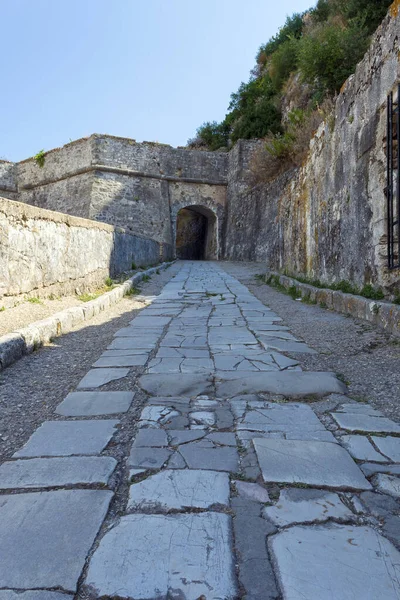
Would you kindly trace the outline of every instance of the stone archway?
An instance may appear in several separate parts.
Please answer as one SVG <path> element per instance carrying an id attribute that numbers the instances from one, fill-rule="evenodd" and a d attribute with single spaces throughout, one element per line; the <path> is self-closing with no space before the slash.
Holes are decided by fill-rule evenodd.
<path id="1" fill-rule="evenodd" d="M 176 221 L 176 238 L 175 245 L 177 258 L 188 260 L 209 260 L 218 258 L 217 221 L 216 214 L 209 208 L 199 205 L 191 205 L 180 209 L 177 214 Z"/>

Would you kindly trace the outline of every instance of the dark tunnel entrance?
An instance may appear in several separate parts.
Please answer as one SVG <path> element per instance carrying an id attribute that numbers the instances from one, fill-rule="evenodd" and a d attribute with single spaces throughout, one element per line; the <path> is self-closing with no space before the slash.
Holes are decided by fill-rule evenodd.
<path id="1" fill-rule="evenodd" d="M 206 207 L 195 205 L 183 208 L 177 213 L 176 234 L 176 256 L 181 259 L 188 260 L 204 260 L 216 258 L 216 218 L 214 213 Z"/>

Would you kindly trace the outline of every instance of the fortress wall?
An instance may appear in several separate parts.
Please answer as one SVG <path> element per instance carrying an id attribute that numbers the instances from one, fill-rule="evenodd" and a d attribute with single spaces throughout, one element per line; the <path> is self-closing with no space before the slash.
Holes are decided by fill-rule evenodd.
<path id="1" fill-rule="evenodd" d="M 16 164 L 9 162 L 0 160 L 0 196 L 12 199 L 17 199 L 16 171 Z"/>
<path id="2" fill-rule="evenodd" d="M 248 167 L 255 146 L 254 142 L 241 142 L 230 152 L 230 169 L 228 177 L 228 208 L 225 247 L 225 257 L 231 259 L 251 259 L 265 261 L 270 269 L 305 275 L 330 283 L 344 279 L 362 286 L 365 282 L 385 286 L 389 289 L 398 282 L 399 271 L 387 272 L 386 230 L 387 224 L 385 189 L 386 185 L 386 97 L 400 79 L 399 31 L 400 25 L 399 2 L 396 2 L 375 35 L 369 50 L 343 88 L 337 99 L 333 125 L 327 122 L 322 124 L 311 141 L 308 157 L 301 168 L 287 173 L 269 184 L 252 187 Z"/>
<path id="3" fill-rule="evenodd" d="M 163 255 L 166 259 L 173 255 L 176 209 L 174 213 L 174 202 L 181 207 L 194 202 L 206 206 L 215 202 L 215 210 L 222 222 L 226 197 L 226 182 L 228 162 L 228 154 L 186 150 L 149 142 L 139 143 L 129 139 L 94 134 L 89 138 L 82 139 L 55 150 L 46 153 L 44 167 L 40 168 L 32 158 L 16 165 L 16 179 L 18 183 L 18 194 L 16 199 L 28 204 L 77 216 L 96 220 L 122 227 L 135 234 L 163 244 Z"/>
<path id="4" fill-rule="evenodd" d="M 23 294 L 42 296 L 74 293 L 77 287 L 80 292 L 93 289 L 104 284 L 106 278 L 130 269 L 133 261 L 138 265 L 146 265 L 158 262 L 161 248 L 157 242 L 141 238 L 109 225 L 42 209 L 0 197 L 0 306 L 11 306 Z"/>

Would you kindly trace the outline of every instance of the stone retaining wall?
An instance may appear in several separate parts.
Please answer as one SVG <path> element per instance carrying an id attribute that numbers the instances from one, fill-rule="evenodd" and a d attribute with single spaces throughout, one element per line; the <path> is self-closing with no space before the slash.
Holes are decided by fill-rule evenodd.
<path id="1" fill-rule="evenodd" d="M 106 278 L 131 269 L 133 261 L 139 266 L 157 263 L 171 253 L 168 247 L 160 248 L 160 244 L 155 241 L 142 238 L 112 226 L 30 206 L 0 197 L 0 306 L 12 306 L 24 295 L 43 297 L 52 294 L 75 293 L 77 288 L 80 293 L 103 285 Z"/>
<path id="2" fill-rule="evenodd" d="M 279 283 L 287 289 L 295 287 L 299 298 L 305 298 L 310 302 L 320 304 L 323 308 L 331 309 L 343 314 L 367 321 L 395 336 L 400 338 L 400 306 L 389 302 L 368 299 L 364 297 L 324 288 L 318 288 L 308 284 L 302 283 L 293 278 L 288 277 L 272 271 L 265 276 L 272 275 L 279 277 Z"/>

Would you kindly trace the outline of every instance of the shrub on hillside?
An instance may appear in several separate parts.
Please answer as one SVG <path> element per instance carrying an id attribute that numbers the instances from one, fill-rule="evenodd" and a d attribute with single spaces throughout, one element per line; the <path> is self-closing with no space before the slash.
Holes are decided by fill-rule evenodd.
<path id="1" fill-rule="evenodd" d="M 365 32 L 358 27 L 348 28 L 339 23 L 328 23 L 317 25 L 310 33 L 299 41 L 298 50 L 298 65 L 304 81 L 313 85 L 320 94 L 333 94 L 339 90 L 343 83 L 354 70 L 354 65 L 362 58 L 367 46 Z"/>

